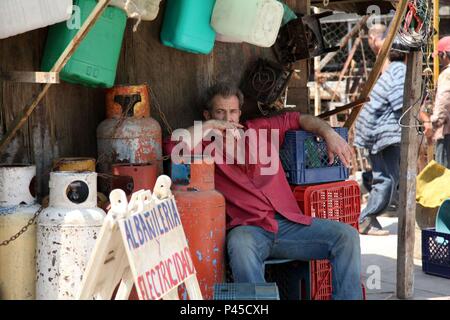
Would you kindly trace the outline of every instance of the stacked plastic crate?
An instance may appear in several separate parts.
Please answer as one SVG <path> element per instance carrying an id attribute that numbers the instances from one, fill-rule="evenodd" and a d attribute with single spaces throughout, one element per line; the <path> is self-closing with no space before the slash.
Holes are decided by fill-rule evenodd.
<path id="1" fill-rule="evenodd" d="M 339 158 L 335 158 L 333 164 L 330 165 L 325 140 L 311 133 L 299 130 L 286 132 L 284 143 L 280 151 L 280 158 L 288 180 L 292 187 L 294 195 L 298 202 L 300 208 L 304 214 L 318 218 L 334 220 L 351 225 L 356 228 L 358 227 L 358 218 L 360 214 L 360 188 L 356 181 L 346 181 L 349 176 L 349 171 L 342 163 Z M 306 290 L 308 297 L 312 300 L 330 300 L 332 295 L 332 269 L 329 260 L 315 260 L 310 262 L 310 286 Z M 335 128 L 335 132 L 348 141 L 348 130 L 344 128 Z"/>

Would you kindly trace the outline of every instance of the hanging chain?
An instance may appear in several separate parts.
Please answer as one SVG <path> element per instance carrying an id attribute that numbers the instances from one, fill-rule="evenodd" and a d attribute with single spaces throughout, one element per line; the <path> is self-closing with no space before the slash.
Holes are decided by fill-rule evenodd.
<path id="1" fill-rule="evenodd" d="M 155 106 L 157 109 L 161 119 L 166 127 L 167 130 L 170 135 L 172 135 L 173 131 L 163 111 L 162 110 L 155 93 L 154 92 L 151 86 L 149 86 L 150 92 L 152 97 L 152 101 L 153 101 Z"/>
<path id="2" fill-rule="evenodd" d="M 4 241 L 0 243 L 0 246 L 6 246 L 18 238 L 27 231 L 29 227 L 35 223 L 35 221 L 44 208 L 42 205 L 39 209 L 27 223 L 27 224 L 20 229 L 20 231 L 19 231 L 8 240 L 4 240 Z M 7 213 L 0 213 L 0 217 L 2 215 L 7 215 L 11 213 L 5 214 Z"/>

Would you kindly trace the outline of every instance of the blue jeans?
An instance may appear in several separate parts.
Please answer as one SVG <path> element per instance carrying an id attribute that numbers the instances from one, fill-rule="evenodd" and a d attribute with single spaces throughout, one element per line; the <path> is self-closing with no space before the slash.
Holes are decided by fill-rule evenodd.
<path id="1" fill-rule="evenodd" d="M 435 158 L 438 163 L 450 169 L 450 135 L 445 135 L 443 139 L 438 140 L 436 143 L 436 153 Z"/>
<path id="2" fill-rule="evenodd" d="M 332 266 L 332 277 L 333 299 L 348 300 L 355 300 L 362 299 L 360 249 L 359 233 L 352 226 L 330 220 L 314 219 L 311 225 L 307 226 L 292 222 L 277 214 L 276 217 L 279 229 L 276 234 L 267 231 L 262 228 L 254 226 L 240 226 L 233 229 L 227 234 L 227 246 L 230 264 L 235 282 L 256 283 L 264 283 L 264 261 L 268 259 L 293 259 L 303 261 L 329 259 Z"/>
<path id="3" fill-rule="evenodd" d="M 378 153 L 369 155 L 369 160 L 371 164 L 373 177 L 372 188 L 370 192 L 367 205 L 361 213 L 360 218 L 360 224 L 368 216 L 376 216 L 384 211 L 391 202 L 398 202 L 398 191 L 397 189 L 399 181 L 400 161 L 400 145 L 396 144 L 387 147 Z"/>

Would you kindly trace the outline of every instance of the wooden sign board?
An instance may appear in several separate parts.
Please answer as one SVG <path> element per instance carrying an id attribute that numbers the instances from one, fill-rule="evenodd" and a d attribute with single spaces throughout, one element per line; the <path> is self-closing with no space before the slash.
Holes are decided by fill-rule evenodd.
<path id="1" fill-rule="evenodd" d="M 174 197 L 170 194 L 166 199 L 160 200 L 152 196 L 150 191 L 140 191 L 134 194 L 128 204 L 125 193 L 121 190 L 114 190 L 110 196 L 112 208 L 105 219 L 83 278 L 79 299 L 110 299 L 116 286 L 120 282 L 119 290 L 116 295 L 116 299 L 127 299 L 134 283 L 137 289 L 138 295 L 140 300 L 178 299 L 178 285 L 185 283 L 190 300 L 201 300 L 202 297 L 196 276 L 195 270 Z"/>

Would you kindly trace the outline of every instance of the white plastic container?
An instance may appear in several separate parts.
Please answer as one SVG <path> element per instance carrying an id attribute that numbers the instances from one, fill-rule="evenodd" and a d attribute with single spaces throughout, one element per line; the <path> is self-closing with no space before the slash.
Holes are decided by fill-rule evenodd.
<path id="1" fill-rule="evenodd" d="M 6 38 L 12 36 L 67 20 L 71 17 L 72 11 L 72 0 L 0 0 L 0 39 Z"/>
<path id="2" fill-rule="evenodd" d="M 70 172 L 51 172 L 50 177 L 50 200 L 49 207 L 43 210 L 37 222 L 36 299 L 41 300 L 70 300 L 76 298 L 80 289 L 83 275 L 105 216 L 105 212 L 97 207 L 97 174 L 93 172 L 84 172 L 80 173 Z"/>
<path id="3" fill-rule="evenodd" d="M 216 41 L 227 43 L 242 43 L 243 41 L 239 39 L 235 39 L 230 37 L 225 36 L 219 33 L 216 33 Z"/>
<path id="4" fill-rule="evenodd" d="M 270 47 L 275 43 L 282 21 L 284 12 L 284 8 L 282 4 L 275 0 L 217 0 L 214 9 L 211 21 L 211 25 L 216 32 L 221 35 L 221 38 L 230 41 L 237 42 L 242 41 L 262 47 Z"/>
<path id="5" fill-rule="evenodd" d="M 126 12 L 129 18 L 133 18 L 140 19 L 147 21 L 155 20 L 158 14 L 161 0 L 112 0 L 109 4 L 121 8 Z"/>

